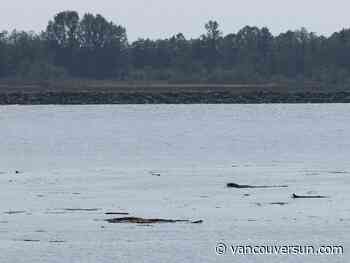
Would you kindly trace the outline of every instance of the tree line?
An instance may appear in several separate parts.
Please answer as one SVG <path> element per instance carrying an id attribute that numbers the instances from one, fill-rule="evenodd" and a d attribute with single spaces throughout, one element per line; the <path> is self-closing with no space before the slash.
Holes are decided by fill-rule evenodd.
<path id="1" fill-rule="evenodd" d="M 262 28 L 247 26 L 237 32 L 224 35 L 216 21 L 210 21 L 206 24 L 204 33 L 197 38 L 186 39 L 183 34 L 179 33 L 164 39 L 139 39 L 132 42 L 128 41 L 125 27 L 106 20 L 102 15 L 84 14 L 81 18 L 76 11 L 66 11 L 56 14 L 48 24 L 46 30 L 40 33 L 20 31 L 0 31 L 0 79 L 16 79 L 37 80 L 79 78 L 88 79 L 137 80 L 156 80 L 178 82 L 263 82 L 298 80 L 310 80 L 341 85 L 350 84 L 350 29 L 343 29 L 327 37 L 317 35 L 303 28 L 295 31 L 289 31 L 273 36 L 267 27 Z"/>

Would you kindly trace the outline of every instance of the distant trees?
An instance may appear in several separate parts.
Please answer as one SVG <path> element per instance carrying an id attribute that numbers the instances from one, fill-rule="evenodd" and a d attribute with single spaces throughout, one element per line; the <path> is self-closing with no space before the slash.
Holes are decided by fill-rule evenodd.
<path id="1" fill-rule="evenodd" d="M 5 31 L 1 31 L 3 32 L 0 32 L 0 78 L 7 77 L 5 76 L 9 75 L 8 68 L 9 59 L 8 52 L 8 43 L 7 34 L 9 34 Z"/>
<path id="2" fill-rule="evenodd" d="M 57 14 L 48 23 L 46 30 L 40 33 L 17 31 L 10 32 L 0 31 L 0 78 L 40 79 L 63 78 L 111 79 L 122 80 L 160 80 L 178 82 L 258 82 L 300 80 L 313 80 L 344 87 L 350 84 L 350 29 L 344 29 L 328 37 L 319 36 L 304 29 L 289 31 L 273 36 L 267 27 L 262 28 L 246 26 L 237 32 L 224 35 L 216 21 L 210 21 L 205 24 L 204 33 L 198 38 L 186 39 L 182 32 L 165 39 L 139 39 L 129 44 L 125 28 L 109 21 L 101 15 L 85 14 L 81 17 L 74 11 L 64 11 Z"/>
<path id="3" fill-rule="evenodd" d="M 79 28 L 79 16 L 77 12 L 73 11 L 65 11 L 57 14 L 52 21 L 49 21 L 46 31 L 47 39 L 54 47 L 62 49 L 72 49 L 78 46 Z"/>
<path id="4" fill-rule="evenodd" d="M 209 22 L 205 24 L 206 34 L 202 36 L 202 41 L 203 43 L 205 48 L 204 52 L 206 60 L 205 63 L 208 69 L 211 70 L 216 67 L 219 61 L 219 52 L 220 44 L 222 33 L 219 29 L 219 24 L 215 21 L 209 21 Z"/>
<path id="5" fill-rule="evenodd" d="M 78 38 L 79 34 L 79 16 L 77 12 L 73 11 L 65 11 L 57 14 L 52 21 L 49 21 L 45 34 L 47 43 L 50 51 L 53 57 L 53 61 L 56 65 L 61 66 L 67 69 L 73 75 L 77 73 L 76 70 L 77 65 L 76 65 L 78 58 L 77 54 L 77 50 L 79 47 L 79 42 Z"/>
<path id="6" fill-rule="evenodd" d="M 73 75 L 88 78 L 103 78 L 114 77 L 123 64 L 122 54 L 125 50 L 127 43 L 126 30 L 122 27 L 108 21 L 100 15 L 85 14 L 81 21 L 77 12 L 73 11 L 65 11 L 56 15 L 53 21 L 49 22 L 46 32 L 46 39 L 49 46 L 50 52 L 54 57 L 55 64 L 65 67 Z"/>
<path id="7" fill-rule="evenodd" d="M 118 26 L 111 22 L 108 22 L 105 18 L 100 15 L 85 14 L 83 18 L 80 22 L 79 32 L 80 62 L 79 68 L 81 77 L 98 78 L 110 78 L 117 77 L 123 67 L 123 64 L 127 63 L 125 56 L 126 56 L 127 40 L 125 28 Z"/>

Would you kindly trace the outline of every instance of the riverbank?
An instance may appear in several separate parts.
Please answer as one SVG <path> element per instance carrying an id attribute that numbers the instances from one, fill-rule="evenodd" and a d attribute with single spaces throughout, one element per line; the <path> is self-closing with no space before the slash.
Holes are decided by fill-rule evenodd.
<path id="1" fill-rule="evenodd" d="M 350 103 L 350 91 L 344 90 L 332 90 L 323 88 L 317 84 L 313 83 L 309 83 L 301 86 L 293 86 L 285 84 L 181 84 L 155 83 L 130 83 L 98 81 L 64 81 L 55 83 L 45 82 L 16 82 L 0 83 L 0 105 L 7 105 L 16 104 L 25 105 L 58 104 L 195 104 L 199 103 L 208 104 L 228 103 L 245 104 L 274 103 Z"/>

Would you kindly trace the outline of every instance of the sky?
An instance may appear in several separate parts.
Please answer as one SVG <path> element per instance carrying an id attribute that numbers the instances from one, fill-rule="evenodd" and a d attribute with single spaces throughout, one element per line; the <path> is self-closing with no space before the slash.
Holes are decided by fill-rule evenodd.
<path id="1" fill-rule="evenodd" d="M 208 20 L 217 20 L 224 34 L 234 33 L 246 25 L 262 27 L 266 25 L 274 35 L 290 30 L 295 30 L 304 27 L 309 31 L 327 36 L 336 31 L 350 27 L 350 0 L 335 0 L 331 1 L 313 0 L 246 0 L 242 1 L 236 0 L 132 0 L 125 1 L 117 0 L 100 0 L 96 1 L 78 0 L 61 0 L 57 1 L 37 0 L 26 1 L 20 0 L 13 0 L 1 2 L 0 31 L 5 30 L 10 31 L 14 29 L 23 30 L 32 30 L 39 32 L 45 29 L 48 21 L 57 13 L 64 10 L 76 10 L 81 15 L 87 12 L 103 15 L 106 19 L 126 27 L 129 41 L 147 37 L 153 39 L 169 37 L 182 31 L 186 38 L 197 37 L 205 32 L 204 25 Z"/>

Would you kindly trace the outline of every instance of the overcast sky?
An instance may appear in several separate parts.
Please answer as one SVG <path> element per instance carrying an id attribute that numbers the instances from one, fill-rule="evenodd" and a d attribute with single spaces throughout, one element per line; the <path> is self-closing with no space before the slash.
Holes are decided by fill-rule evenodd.
<path id="1" fill-rule="evenodd" d="M 242 1 L 238 0 L 145 0 L 99 0 L 95 1 L 79 0 L 60 0 L 56 1 L 40 0 L 25 1 L 21 0 L 11 0 L 1 2 L 0 31 L 15 29 L 40 31 L 45 29 L 47 22 L 56 13 L 63 10 L 75 10 L 82 14 L 86 12 L 99 13 L 111 20 L 126 27 L 129 40 L 134 40 L 139 37 L 162 38 L 181 32 L 188 38 L 198 36 L 204 32 L 204 24 L 210 19 L 217 20 L 225 34 L 236 31 L 246 25 L 267 26 L 274 35 L 289 29 L 293 30 L 305 27 L 310 31 L 320 34 L 328 35 L 345 27 L 350 27 L 350 0 L 342 0 L 325 1 L 321 0 L 246 0 Z"/>

